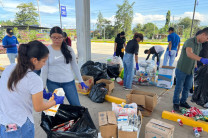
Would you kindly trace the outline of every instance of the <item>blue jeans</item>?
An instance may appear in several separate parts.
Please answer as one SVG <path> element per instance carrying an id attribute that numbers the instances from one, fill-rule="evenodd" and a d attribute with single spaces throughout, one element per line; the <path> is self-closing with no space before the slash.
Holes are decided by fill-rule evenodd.
<path id="1" fill-rule="evenodd" d="M 124 86 L 128 89 L 131 89 L 132 88 L 133 74 L 134 70 L 132 69 L 134 68 L 133 65 L 133 54 L 125 53 L 123 60 L 124 71 L 123 86 Z"/>
<path id="2" fill-rule="evenodd" d="M 175 50 L 171 50 L 171 56 L 169 56 L 169 51 L 166 51 L 165 55 L 164 56 L 163 66 L 167 66 L 167 63 L 169 59 L 169 66 L 173 66 L 174 61 L 176 56 L 177 51 Z"/>
<path id="3" fill-rule="evenodd" d="M 34 125 L 28 118 L 27 121 L 22 125 L 24 126 L 20 127 L 18 125 L 18 129 L 16 131 L 6 132 L 6 128 L 5 126 L 0 124 L 0 138 L 34 138 Z"/>
<path id="4" fill-rule="evenodd" d="M 179 100 L 181 104 L 182 103 L 185 103 L 188 97 L 188 94 L 192 86 L 193 80 L 193 76 L 192 74 L 190 75 L 187 74 L 182 72 L 178 69 L 176 67 L 176 72 L 175 70 L 176 76 L 176 83 L 173 99 L 173 104 L 179 104 Z M 181 92 L 182 90 L 182 95 L 181 99 L 179 99 Z"/>
<path id="5" fill-rule="evenodd" d="M 70 104 L 70 105 L 77 106 L 81 106 L 78 95 L 76 87 L 75 82 L 74 80 L 70 82 L 63 83 L 55 82 L 48 80 L 47 81 L 47 87 L 49 91 L 49 92 L 53 92 L 55 89 L 59 88 L 63 88 L 63 89 L 65 93 L 65 95 L 67 99 Z"/>
<path id="6" fill-rule="evenodd" d="M 9 57 L 10 64 L 15 63 L 15 58 L 17 58 L 17 53 L 7 53 L 8 59 Z"/>
<path id="7" fill-rule="evenodd" d="M 158 53 L 159 61 L 159 67 L 160 65 L 160 61 L 161 57 L 164 52 L 164 50 Z M 152 60 L 155 60 L 156 55 L 155 54 L 152 56 Z"/>

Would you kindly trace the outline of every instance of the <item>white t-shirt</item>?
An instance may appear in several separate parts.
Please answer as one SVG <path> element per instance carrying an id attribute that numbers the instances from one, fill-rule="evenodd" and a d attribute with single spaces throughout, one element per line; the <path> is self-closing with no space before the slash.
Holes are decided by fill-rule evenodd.
<path id="1" fill-rule="evenodd" d="M 0 124 L 5 125 L 9 124 L 14 123 L 20 126 L 21 127 L 26 121 L 28 117 L 33 124 L 34 122 L 32 114 L 33 108 L 32 99 L 32 95 L 42 91 L 43 89 L 43 83 L 41 78 L 35 73 L 29 69 L 27 74 L 17 83 L 16 88 L 14 88 L 14 91 L 9 91 L 7 86 L 8 82 L 8 78 L 9 79 L 12 72 L 16 66 L 16 64 L 12 64 L 9 66 L 4 70 L 0 79 Z"/>
<path id="2" fill-rule="evenodd" d="M 46 87 L 46 83 L 47 79 L 52 80 L 50 81 L 62 83 L 69 82 L 74 80 L 74 73 L 79 81 L 79 82 L 83 82 L 82 76 L 81 76 L 79 67 L 78 67 L 76 59 L 76 56 L 73 50 L 69 45 L 68 48 L 71 53 L 72 57 L 72 61 L 67 64 L 66 64 L 64 55 L 62 54 L 61 50 L 54 50 L 51 45 L 49 47 L 48 45 L 49 53 L 49 57 L 47 61 L 46 60 L 46 65 L 42 67 L 41 72 L 41 76 L 43 81 L 44 87 Z"/>
<path id="3" fill-rule="evenodd" d="M 163 47 L 159 45 L 155 45 L 154 47 L 156 52 L 158 53 L 165 50 L 164 49 Z"/>

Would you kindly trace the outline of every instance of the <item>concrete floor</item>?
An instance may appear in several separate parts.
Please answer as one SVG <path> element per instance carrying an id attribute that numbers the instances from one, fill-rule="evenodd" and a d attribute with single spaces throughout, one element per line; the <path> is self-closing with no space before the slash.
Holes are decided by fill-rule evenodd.
<path id="1" fill-rule="evenodd" d="M 195 138 L 192 127 L 186 126 L 179 127 L 178 123 L 167 120 L 161 119 L 162 111 L 166 110 L 169 111 L 173 110 L 172 109 L 172 100 L 174 89 L 174 88 L 168 90 L 152 86 L 142 86 L 136 85 L 138 86 L 133 86 L 133 89 L 138 89 L 138 90 L 150 92 L 157 93 L 158 97 L 158 103 L 151 116 L 149 117 L 143 117 L 143 122 L 140 134 L 140 138 L 144 138 L 145 136 L 145 126 L 150 119 L 153 118 L 175 125 L 174 137 L 177 138 Z M 107 102 L 101 103 L 102 104 L 92 102 L 88 97 L 83 95 L 79 94 L 80 101 L 82 105 L 86 107 L 89 111 L 94 123 L 98 130 L 99 130 L 98 119 L 98 112 L 103 111 L 108 111 L 112 109 L 111 103 Z M 106 62 L 106 58 L 113 55 L 113 44 L 105 43 L 92 43 L 92 59 L 93 61 Z M 34 112 L 35 126 L 35 138 L 46 138 L 46 134 L 42 129 L 40 126 L 40 113 Z M 129 91 L 125 91 L 121 86 L 116 83 L 115 84 L 115 88 L 112 94 L 110 95 L 119 97 L 125 99 L 126 95 L 130 92 Z M 147 58 L 146 57 L 146 55 L 142 52 L 146 49 L 151 47 L 151 45 L 140 45 L 139 60 Z M 8 65 L 8 60 L 6 56 L 7 55 L 1 55 L 0 53 L 0 65 Z M 201 137 L 208 137 L 207 133 L 203 132 L 202 134 L 201 132 Z M 76 54 L 76 44 L 77 43 L 73 42 L 73 47 Z M 199 107 L 195 104 L 190 102 L 190 96 L 188 102 L 189 103 L 193 106 Z M 178 56 L 174 64 L 175 66 L 178 59 Z M 161 64 L 163 60 L 163 56 L 162 55 L 162 59 Z M 65 98 L 65 103 L 67 103 L 66 99 Z"/>

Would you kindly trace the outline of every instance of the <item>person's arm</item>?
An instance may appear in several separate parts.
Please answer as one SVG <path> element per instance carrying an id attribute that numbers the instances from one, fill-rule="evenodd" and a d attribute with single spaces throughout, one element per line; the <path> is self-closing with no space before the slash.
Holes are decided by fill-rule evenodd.
<path id="1" fill-rule="evenodd" d="M 42 78 L 43 84 L 43 88 L 46 88 L 46 84 L 48 76 L 48 72 L 49 62 L 49 58 L 46 62 L 46 64 L 41 68 L 41 72 L 40 77 Z"/>
<path id="2" fill-rule="evenodd" d="M 150 55 L 149 53 L 146 59 L 147 61 L 149 59 Z"/>
<path id="3" fill-rule="evenodd" d="M 40 112 L 50 108 L 54 106 L 55 104 L 56 106 L 56 101 L 54 100 L 46 102 L 44 102 L 43 97 L 43 92 L 42 91 L 35 94 L 32 95 L 32 98 L 33 106 L 36 112 Z"/>
<path id="4" fill-rule="evenodd" d="M 115 41 L 114 46 L 114 52 L 116 52 L 117 47 L 117 43 Z"/>
<path id="5" fill-rule="evenodd" d="M 168 46 L 169 47 L 169 51 L 171 51 L 172 46 L 172 42 L 170 40 Z"/>
<path id="6" fill-rule="evenodd" d="M 177 56 L 180 49 L 180 41 L 177 48 Z"/>
<path id="7" fill-rule="evenodd" d="M 80 70 L 76 61 L 76 56 L 72 48 L 70 46 L 69 49 L 71 52 L 72 58 L 71 65 L 72 69 L 75 74 L 77 78 L 80 83 L 83 82 L 82 76 L 81 75 Z"/>
<path id="8" fill-rule="evenodd" d="M 135 62 L 138 63 L 138 55 L 135 54 Z"/>
<path id="9" fill-rule="evenodd" d="M 156 51 L 155 54 L 157 57 L 157 64 L 159 61 L 159 55 Z"/>
<path id="10" fill-rule="evenodd" d="M 190 47 L 186 47 L 186 53 L 188 57 L 194 60 L 200 61 L 201 57 L 200 57 L 193 53 L 192 48 Z"/>
<path id="11" fill-rule="evenodd" d="M 126 42 L 124 42 L 124 49 L 126 46 Z"/>

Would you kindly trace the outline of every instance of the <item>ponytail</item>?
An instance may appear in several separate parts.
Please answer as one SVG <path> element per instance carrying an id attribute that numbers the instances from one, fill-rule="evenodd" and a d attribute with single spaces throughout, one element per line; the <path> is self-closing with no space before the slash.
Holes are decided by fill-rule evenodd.
<path id="1" fill-rule="evenodd" d="M 47 56 L 49 52 L 46 46 L 42 43 L 36 40 L 34 41 L 32 41 L 27 44 L 21 44 L 19 48 L 18 53 L 17 64 L 14 70 L 11 74 L 10 78 L 9 78 L 7 86 L 9 90 L 14 91 L 14 89 L 19 81 L 27 74 L 28 69 L 34 70 L 35 68 L 35 67 L 31 61 L 31 58 L 37 58 L 38 62 L 39 61 Z"/>

